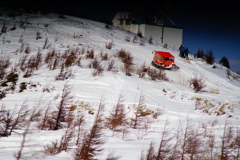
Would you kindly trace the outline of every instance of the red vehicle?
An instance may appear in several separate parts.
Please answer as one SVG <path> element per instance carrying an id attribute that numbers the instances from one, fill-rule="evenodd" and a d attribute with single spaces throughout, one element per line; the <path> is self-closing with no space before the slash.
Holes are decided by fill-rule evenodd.
<path id="1" fill-rule="evenodd" d="M 154 51 L 153 53 L 154 55 L 152 63 L 154 66 L 161 67 L 167 69 L 178 69 L 178 68 L 175 64 L 174 62 L 175 58 L 171 53 L 163 51 Z"/>

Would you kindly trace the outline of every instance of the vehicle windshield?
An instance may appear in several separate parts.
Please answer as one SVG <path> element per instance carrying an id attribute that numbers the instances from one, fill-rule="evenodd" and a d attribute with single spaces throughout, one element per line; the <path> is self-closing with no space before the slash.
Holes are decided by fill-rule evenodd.
<path id="1" fill-rule="evenodd" d="M 164 59 L 167 61 L 174 61 L 174 58 L 170 57 L 165 57 Z"/>

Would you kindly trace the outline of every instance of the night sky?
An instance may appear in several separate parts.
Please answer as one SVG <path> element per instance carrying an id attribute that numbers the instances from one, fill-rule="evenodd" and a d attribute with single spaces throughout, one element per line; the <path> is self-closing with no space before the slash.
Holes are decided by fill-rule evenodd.
<path id="1" fill-rule="evenodd" d="M 177 27 L 183 28 L 183 45 L 189 48 L 191 54 L 196 53 L 198 49 L 202 49 L 206 53 L 210 48 L 213 52 L 216 59 L 220 59 L 224 56 L 231 60 L 239 60 L 235 63 L 239 64 L 239 68 L 234 68 L 234 62 L 230 62 L 231 68 L 235 71 L 240 71 L 240 13 L 239 6 L 237 1 L 220 1 L 213 3 L 208 0 L 195 1 L 191 3 L 185 0 L 178 1 L 176 0 L 168 1 L 170 0 L 144 0 L 146 1 L 133 0 L 129 1 L 125 0 L 116 0 L 108 1 L 104 0 L 94 1 L 75 1 L 71 0 L 65 1 L 50 1 L 44 0 L 37 2 L 38 1 L 22 0 L 13 0 L 0 4 L 2 6 L 10 6 L 13 8 L 21 7 L 28 8 L 40 8 L 50 12 L 62 12 L 80 17 L 98 21 L 104 21 L 112 18 L 117 11 L 141 11 L 151 13 L 162 16 L 161 12 L 159 12 L 159 4 L 164 4 L 165 8 L 170 14 Z M 166 25 L 171 26 L 171 24 L 165 19 Z"/>

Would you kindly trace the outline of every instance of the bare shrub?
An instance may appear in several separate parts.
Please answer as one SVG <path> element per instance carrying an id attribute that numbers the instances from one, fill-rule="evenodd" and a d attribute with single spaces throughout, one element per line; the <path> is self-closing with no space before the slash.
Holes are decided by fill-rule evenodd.
<path id="1" fill-rule="evenodd" d="M 6 38 L 4 36 L 2 40 L 3 44 L 5 44 L 5 40 Z"/>
<path id="2" fill-rule="evenodd" d="M 0 34 L 8 32 L 7 31 L 6 23 L 4 21 L 2 28 L 1 29 L 1 33 Z"/>
<path id="3" fill-rule="evenodd" d="M 6 98 L 6 91 L 3 89 L 1 89 L 0 92 L 0 100 L 4 98 L 5 96 Z"/>
<path id="4" fill-rule="evenodd" d="M 24 51 L 26 43 L 25 45 L 24 41 L 23 43 L 21 43 L 20 49 L 20 53 L 22 53 Z"/>
<path id="5" fill-rule="evenodd" d="M 144 46 L 146 42 L 144 38 L 140 39 L 140 44 L 138 45 L 143 46 Z"/>
<path id="6" fill-rule="evenodd" d="M 128 42 L 130 42 L 131 39 L 129 35 L 126 35 L 124 40 Z"/>
<path id="7" fill-rule="evenodd" d="M 153 39 L 151 35 L 148 40 L 149 45 L 150 44 L 153 44 Z"/>
<path id="8" fill-rule="evenodd" d="M 163 46 L 164 48 L 168 48 L 168 44 L 166 42 Z"/>
<path id="9" fill-rule="evenodd" d="M 38 69 L 40 64 L 41 64 L 41 52 L 40 54 L 34 55 L 31 56 L 28 61 L 27 64 L 26 68 L 29 69 L 36 69 L 37 70 Z"/>
<path id="10" fill-rule="evenodd" d="M 138 41 L 138 37 L 136 36 L 134 36 L 133 41 L 133 43 L 137 43 Z"/>
<path id="11" fill-rule="evenodd" d="M 107 29 L 111 29 L 113 24 L 114 23 L 110 20 L 106 20 L 104 21 L 105 25 L 106 30 Z"/>
<path id="12" fill-rule="evenodd" d="M 122 62 L 126 65 L 132 65 L 133 58 L 131 54 L 130 53 L 126 53 L 126 55 L 122 58 Z"/>
<path id="13" fill-rule="evenodd" d="M 101 60 L 108 60 L 109 58 L 107 53 L 100 53 Z"/>
<path id="14" fill-rule="evenodd" d="M 13 71 L 11 71 L 5 78 L 0 81 L 0 86 L 4 87 L 8 86 L 8 88 L 5 88 L 2 93 L 4 96 L 4 91 L 10 90 L 14 91 L 15 89 L 16 83 L 18 80 L 18 74 Z"/>
<path id="15" fill-rule="evenodd" d="M 60 72 L 59 73 L 55 78 L 55 80 L 65 80 L 72 76 L 73 76 L 72 69 L 70 68 L 66 68 L 64 64 L 65 63 L 61 64 Z"/>
<path id="16" fill-rule="evenodd" d="M 96 58 L 95 58 L 89 63 L 88 67 L 89 65 L 89 68 L 92 68 L 97 69 L 100 65 L 100 61 Z"/>
<path id="17" fill-rule="evenodd" d="M 26 120 L 26 116 L 28 116 L 30 112 L 30 111 L 25 104 L 25 100 L 22 105 L 21 105 L 19 110 L 17 110 L 17 106 L 16 105 L 12 111 L 8 110 L 6 110 L 4 106 L 2 106 L 0 112 L 1 117 L 0 119 L 1 123 L 0 128 L 0 136 L 9 136 L 11 135 L 13 130 L 19 127 L 21 127 L 25 125 Z"/>
<path id="18" fill-rule="evenodd" d="M 34 69 L 32 68 L 27 68 L 23 76 L 25 78 L 31 77 L 34 71 Z"/>
<path id="19" fill-rule="evenodd" d="M 93 59 L 94 57 L 94 50 L 92 49 L 89 51 L 87 51 L 86 58 L 89 59 Z"/>
<path id="20" fill-rule="evenodd" d="M 115 62 L 116 61 L 112 60 L 108 63 L 107 71 L 110 71 L 115 68 Z"/>
<path id="21" fill-rule="evenodd" d="M 116 53 L 116 56 L 121 59 L 124 59 L 126 56 L 128 52 L 123 49 L 122 49 Z"/>
<path id="22" fill-rule="evenodd" d="M 107 43 L 105 44 L 107 45 L 105 45 L 107 49 L 111 49 L 114 45 L 114 42 L 112 41 Z"/>
<path id="23" fill-rule="evenodd" d="M 164 70 L 162 69 L 154 69 L 150 68 L 150 70 L 149 68 L 147 72 L 148 76 L 152 79 L 151 80 L 155 81 L 156 80 L 163 80 L 167 81 L 168 79 L 166 76 L 166 74 Z"/>
<path id="24" fill-rule="evenodd" d="M 51 62 L 54 57 L 58 57 L 57 56 L 59 53 L 55 51 L 57 50 L 53 49 L 52 50 L 47 52 L 46 55 L 45 59 L 44 57 L 44 62 L 47 63 Z"/>
<path id="25" fill-rule="evenodd" d="M 54 141 L 52 141 L 51 144 L 49 144 L 45 146 L 44 145 L 44 150 L 45 154 L 53 155 L 59 153 L 58 149 L 59 151 L 58 147 L 59 149 L 59 141 L 57 140 Z"/>
<path id="26" fill-rule="evenodd" d="M 80 34 L 75 34 L 75 31 L 73 37 L 74 39 L 78 39 L 82 37 L 82 35 Z"/>
<path id="27" fill-rule="evenodd" d="M 26 29 L 26 26 L 30 24 L 31 24 L 28 19 L 28 17 L 24 19 L 25 20 L 21 19 L 19 20 L 20 26 L 20 28 L 25 29 Z"/>
<path id="28" fill-rule="evenodd" d="M 36 34 L 36 40 L 43 38 L 42 37 L 42 36 L 40 31 L 37 31 Z"/>
<path id="29" fill-rule="evenodd" d="M 142 32 L 140 31 L 137 33 L 138 37 L 143 38 Z"/>
<path id="30" fill-rule="evenodd" d="M 40 66 L 42 62 L 42 54 L 39 50 L 35 57 L 35 66 L 34 66 L 37 71 Z"/>
<path id="31" fill-rule="evenodd" d="M 43 49 L 46 49 L 49 42 L 48 38 L 47 36 L 44 42 Z"/>
<path id="32" fill-rule="evenodd" d="M 225 72 L 226 74 L 226 78 L 230 80 L 231 80 L 231 78 L 235 80 L 239 80 L 238 81 L 240 80 L 240 75 L 236 73 L 235 73 L 229 69 L 227 68 Z"/>
<path id="33" fill-rule="evenodd" d="M 118 160 L 118 159 L 122 157 L 120 156 L 116 155 L 118 156 L 114 155 L 114 152 L 113 151 L 109 153 L 106 160 Z"/>
<path id="34" fill-rule="evenodd" d="M 30 54 L 31 50 L 29 44 L 27 44 L 24 52 L 28 54 L 29 52 Z"/>
<path id="35" fill-rule="evenodd" d="M 195 78 L 190 79 L 190 83 L 189 87 L 191 87 L 192 86 L 195 93 L 196 93 L 202 90 L 202 89 L 206 87 L 206 85 L 202 78 L 195 77 Z"/>
<path id="36" fill-rule="evenodd" d="M 48 145 L 44 146 L 44 150 L 45 154 L 53 155 L 56 154 L 60 153 L 62 151 L 66 151 L 68 148 L 70 144 L 71 139 L 73 138 L 74 134 L 73 135 L 74 131 L 73 128 L 70 127 L 66 129 L 64 134 L 61 138 L 59 142 L 59 140 L 52 141 L 50 145 Z"/>
<path id="37" fill-rule="evenodd" d="M 132 64 L 133 59 L 132 55 L 128 52 L 127 52 L 123 49 L 121 49 L 121 50 L 117 52 L 116 56 L 121 59 L 124 64 L 125 74 L 129 76 L 131 76 L 132 70 L 131 66 Z"/>
<path id="38" fill-rule="evenodd" d="M 75 62 L 77 59 L 76 52 L 71 52 L 70 55 L 69 53 L 65 59 L 65 64 L 64 62 L 65 67 L 69 67 L 75 64 Z"/>
<path id="39" fill-rule="evenodd" d="M 1 57 L 0 60 L 0 79 L 3 79 L 5 77 L 7 68 L 11 65 L 10 58 L 8 57 L 5 58 Z"/>
<path id="40" fill-rule="evenodd" d="M 138 70 L 137 68 L 137 73 L 139 76 L 139 78 L 143 78 L 149 69 L 149 67 L 147 67 L 145 61 Z"/>
<path id="41" fill-rule="evenodd" d="M 18 42 L 21 43 L 23 43 L 23 33 L 20 37 Z"/>
<path id="42" fill-rule="evenodd" d="M 49 27 L 49 23 L 44 23 L 44 25 L 43 23 L 44 27 L 47 27 L 45 28 Z"/>
<path id="43" fill-rule="evenodd" d="M 134 73 L 134 69 L 131 65 L 127 64 L 124 64 L 124 67 L 122 69 L 125 73 L 126 76 L 132 76 L 133 71 Z"/>
<path id="44" fill-rule="evenodd" d="M 29 56 L 26 55 L 24 55 L 20 57 L 19 60 L 18 64 L 19 68 L 23 71 L 25 71 L 26 67 L 27 62 L 26 64 L 27 58 Z"/>
<path id="45" fill-rule="evenodd" d="M 99 76 L 103 71 L 103 69 L 100 65 L 98 68 L 93 70 L 92 74 L 95 78 L 95 76 Z"/>
<path id="46" fill-rule="evenodd" d="M 47 66 L 50 70 L 54 70 L 57 69 L 58 65 L 59 65 L 60 61 L 58 57 L 55 57 L 50 63 L 49 62 Z"/>
<path id="47" fill-rule="evenodd" d="M 92 73 L 92 74 L 94 77 L 101 74 L 103 72 L 103 68 L 100 64 L 100 60 L 99 62 L 95 57 L 89 64 L 89 68 L 93 68 L 94 70 Z"/>

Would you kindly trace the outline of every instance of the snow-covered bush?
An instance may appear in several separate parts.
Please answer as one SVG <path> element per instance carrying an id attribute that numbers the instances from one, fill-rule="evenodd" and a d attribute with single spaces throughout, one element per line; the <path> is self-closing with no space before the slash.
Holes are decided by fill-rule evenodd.
<path id="1" fill-rule="evenodd" d="M 112 49 L 113 45 L 114 47 L 114 42 L 112 40 L 111 42 L 107 42 L 105 46 L 106 46 L 107 49 Z"/>

